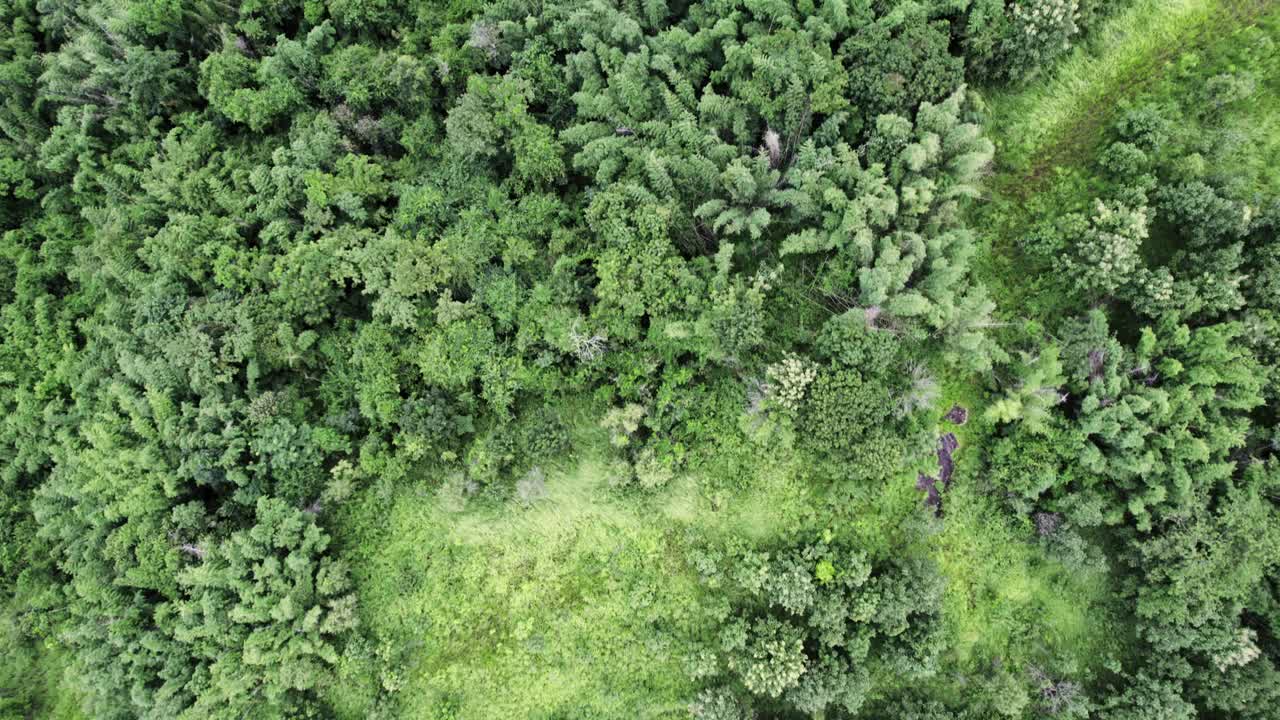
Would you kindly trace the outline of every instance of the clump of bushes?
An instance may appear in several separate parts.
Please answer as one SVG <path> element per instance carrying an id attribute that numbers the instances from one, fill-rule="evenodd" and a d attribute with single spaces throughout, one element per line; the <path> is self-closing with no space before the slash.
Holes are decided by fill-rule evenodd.
<path id="1" fill-rule="evenodd" d="M 866 701 L 874 676 L 887 672 L 907 681 L 932 675 L 941 646 L 938 603 L 942 587 L 938 575 L 922 559 L 877 560 L 839 540 L 823 541 L 771 548 L 740 547 L 703 553 L 696 559 L 703 581 L 730 599 L 719 630 L 707 649 L 715 660 L 701 670 L 709 687 L 690 708 L 698 720 L 755 716 L 759 713 L 856 714 Z"/>

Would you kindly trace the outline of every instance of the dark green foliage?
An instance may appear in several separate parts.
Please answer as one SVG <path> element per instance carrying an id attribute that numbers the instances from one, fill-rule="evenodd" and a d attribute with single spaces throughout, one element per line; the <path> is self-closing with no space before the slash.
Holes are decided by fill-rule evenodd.
<path id="1" fill-rule="evenodd" d="M 895 28 L 885 22 L 873 23 L 859 30 L 842 48 L 850 64 L 858 68 L 851 74 L 849 93 L 853 105 L 861 114 L 861 120 L 868 127 L 882 114 L 901 114 L 926 102 L 941 102 L 963 79 L 963 58 L 949 54 L 950 26 L 945 20 L 930 22 L 905 22 Z"/>
<path id="2" fill-rule="evenodd" d="M 1277 513 L 1275 485 L 1274 314 L 1270 288 L 1275 231 L 1267 210 L 1275 204 L 1274 146 L 1274 102 L 1260 90 L 1276 87 L 1275 14 L 1268 7 L 1253 27 L 1235 27 L 1171 64 L 1171 72 L 1144 88 L 1117 90 L 1119 123 L 1083 136 L 1042 194 L 1021 196 L 1027 204 L 1015 212 L 1017 230 L 1036 285 L 1009 305 L 1043 322 L 1030 339 L 1009 331 L 1032 355 L 1049 346 L 1059 350 L 1062 398 L 1037 429 L 1000 412 L 992 444 L 985 448 L 986 479 L 1048 553 L 1072 568 L 1098 564 L 1088 556 L 1106 556 L 1119 606 L 1134 637 L 1129 652 L 1111 661 L 1085 688 L 1093 706 L 1090 718 L 1199 718 L 1264 717 L 1273 714 L 1277 650 L 1274 620 Z M 999 391 L 1010 397 L 1009 381 L 996 366 Z M 1071 114 L 1061 127 L 1084 119 Z M 1016 239 L 993 235 L 993 244 Z"/>
<path id="3" fill-rule="evenodd" d="M 868 317 L 866 313 L 852 310 L 831 318 L 825 322 L 815 341 L 815 347 L 822 357 L 846 368 L 858 370 L 873 376 L 882 376 L 895 368 L 900 359 L 900 341 L 895 334 L 877 329 L 874 325 L 875 317 Z"/>
<path id="4" fill-rule="evenodd" d="M 1000 440 L 995 454 L 997 473 L 1003 485 L 1032 501 L 1050 488 L 1061 491 L 1073 483 L 1070 499 L 1080 514 L 1075 519 L 1085 524 L 1131 522 L 1145 532 L 1158 522 L 1187 516 L 1219 482 L 1233 473 L 1232 453 L 1246 442 L 1249 411 L 1261 404 L 1260 386 L 1251 358 L 1232 342 L 1241 329 L 1231 324 L 1196 329 L 1166 323 L 1156 332 L 1144 328 L 1138 347 L 1123 351 L 1105 335 L 1105 323 L 1099 328 L 1077 329 L 1072 348 L 1071 369 L 1074 374 L 1066 378 L 1075 425 L 1071 425 L 1041 409 L 1034 424 L 1013 413 L 995 415 L 999 421 L 1024 420 L 1023 431 L 1044 435 L 1044 442 L 1016 435 Z"/>
<path id="5" fill-rule="evenodd" d="M 1195 707 L 1183 699 L 1177 683 L 1161 679 L 1140 671 L 1136 676 L 1126 678 L 1127 687 L 1107 701 L 1099 713 L 1101 717 L 1119 720 L 1154 720 L 1167 718 L 1171 720 L 1191 720 L 1197 716 Z"/>
<path id="6" fill-rule="evenodd" d="M 1041 497 L 1054 488 L 1071 485 L 1075 457 L 1084 443 L 1080 433 L 1064 423 L 1057 423 L 1046 433 L 1017 432 L 997 439 L 991 447 L 987 477 L 993 486 L 1007 494 L 1007 500 L 1021 515 L 1029 515 Z"/>
<path id="7" fill-rule="evenodd" d="M 1137 670 L 1125 691 L 1107 700 L 1105 717 L 1196 717 L 1196 704 L 1232 703 L 1230 694 L 1259 692 L 1235 683 L 1235 674 L 1265 672 L 1270 659 L 1257 659 L 1254 629 L 1244 624 L 1255 585 L 1280 559 L 1280 525 L 1276 519 L 1274 466 L 1240 454 L 1248 441 L 1251 411 L 1262 402 L 1252 358 L 1234 342 L 1238 326 L 1220 325 L 1193 330 L 1166 325 L 1157 334 L 1144 329 L 1137 348 L 1129 351 L 1106 339 L 1100 313 L 1094 313 L 1092 324 L 1071 329 L 1071 356 L 1084 350 L 1085 362 L 1069 361 L 1068 387 L 1081 396 L 1064 415 L 1056 412 L 1038 435 L 1025 428 L 997 440 L 991 451 L 988 478 L 1022 515 L 1046 507 L 1080 524 L 1119 524 L 1116 538 L 1125 545 L 1118 556 L 1127 569 L 1124 593 L 1133 600 L 1139 638 L 1151 656 L 1176 660 L 1172 666 Z M 1208 690 L 1183 685 L 1188 676 L 1178 664 L 1201 667 L 1196 676 L 1227 674 L 1225 688 Z M 1041 533 L 1063 532 L 1041 523 Z M 1257 669 L 1236 670 L 1257 662 Z"/>
<path id="8" fill-rule="evenodd" d="M 356 624 L 355 605 L 344 566 L 323 555 L 329 541 L 312 516 L 275 499 L 258 500 L 253 528 L 238 532 L 209 550 L 200 563 L 181 572 L 177 579 L 191 599 L 178 604 L 176 637 L 203 666 L 196 679 L 209 684 L 186 714 L 192 717 L 219 717 L 270 716 L 296 693 L 314 688 L 322 676 L 321 669 L 338 661 L 334 641 Z"/>
<path id="9" fill-rule="evenodd" d="M 710 556 L 700 563 L 705 581 L 715 584 L 731 598 L 732 608 L 716 638 L 714 647 L 727 694 L 705 695 L 695 717 L 727 717 L 752 707 L 764 712 L 790 710 L 812 716 L 829 712 L 856 714 L 864 703 L 879 673 L 888 672 L 903 681 L 926 677 L 934 672 L 939 643 L 936 606 L 940 589 L 937 578 L 925 564 L 918 561 L 873 562 L 862 553 L 835 543 L 826 542 L 768 551 L 742 549 L 726 557 Z"/>
<path id="10" fill-rule="evenodd" d="M 1221 672 L 1251 660 L 1247 654 L 1236 660 L 1242 643 L 1241 617 L 1254 582 L 1276 565 L 1280 543 L 1280 528 L 1274 516 L 1276 507 L 1267 498 L 1276 485 L 1275 468 L 1252 464 L 1241 479 L 1228 486 L 1215 509 L 1201 511 L 1187 522 L 1135 543 L 1135 561 L 1144 572 L 1142 585 L 1136 589 L 1138 616 L 1144 620 L 1144 635 L 1158 653 L 1197 652 L 1211 659 Z"/>
<path id="11" fill-rule="evenodd" d="M 1025 81 L 1037 76 L 1057 58 L 1068 52 L 1105 13 L 1123 8 L 1125 4 L 1100 0 L 1020 0 L 1013 2 L 998 0 L 974 0 L 957 5 L 969 5 L 963 38 L 974 69 L 983 78 Z"/>
<path id="12" fill-rule="evenodd" d="M 875 380 L 867 381 L 859 372 L 852 370 L 840 370 L 821 373 L 810 391 L 810 400 L 806 406 L 802 420 L 802 428 L 810 443 L 820 451 L 835 453 L 846 451 L 865 441 L 865 436 L 883 430 L 883 425 L 891 418 L 892 404 L 889 389 Z"/>
<path id="13" fill-rule="evenodd" d="M 1271 413 L 1264 403 L 1273 393 L 1270 317 L 1267 280 L 1245 281 L 1251 256 L 1262 279 L 1269 275 L 1270 220 L 1254 216 L 1256 199 L 1233 199 L 1227 185 L 1209 182 L 1190 156 L 1171 163 L 1168 155 L 1191 145 L 1162 111 L 1148 107 L 1129 113 L 1116 129 L 1119 139 L 1102 154 L 1100 166 L 1123 182 L 1114 195 L 1149 204 L 1154 221 L 1113 223 L 1131 211 L 1098 202 L 1094 217 L 1069 216 L 1033 234 L 1026 247 L 1040 253 L 1065 252 L 1075 283 L 1085 297 L 1121 300 L 1119 307 L 1159 320 L 1154 327 L 1127 330 L 1127 342 L 1112 336 L 1104 310 L 1092 309 L 1084 320 L 1059 322 L 1064 400 L 1038 428 L 1027 423 L 997 439 L 989 455 L 988 477 L 1021 515 L 1051 511 L 1079 525 L 1114 525 L 1107 535 L 1123 572 L 1123 594 L 1131 603 L 1143 660 L 1125 668 L 1096 713 L 1105 718 L 1225 717 L 1251 712 L 1248 698 L 1268 703 L 1275 653 L 1261 637 L 1254 609 L 1272 606 L 1274 591 L 1265 580 L 1277 563 L 1277 524 Z M 1156 232 L 1175 249 L 1152 248 Z M 1002 412 L 995 419 L 1008 423 L 1016 414 Z"/>
<path id="14" fill-rule="evenodd" d="M 1001 384 L 1007 387 L 1005 395 L 993 403 L 984 414 L 987 419 L 1003 422 L 1021 421 L 1027 432 L 1035 434 L 1046 434 L 1048 430 L 1047 424 L 1051 417 L 1051 409 L 1066 399 L 1061 389 L 1065 379 L 1057 345 L 1047 344 L 1034 353 L 1021 350 L 1016 359 L 1011 359 L 1007 370 L 1011 379 Z"/>
<path id="15" fill-rule="evenodd" d="M 810 2 L 806 0 L 397 2 L 390 0 L 14 0 L 0 3 L 0 589 L 24 608 L 19 655 L 44 644 L 71 667 L 66 684 L 91 718 L 251 718 L 397 715 L 397 674 L 383 673 L 364 707 L 330 689 L 388 628 L 356 629 L 357 588 L 341 560 L 369 550 L 340 543 L 350 505 L 443 490 L 521 500 L 512 513 L 568 504 L 542 470 L 576 457 L 583 406 L 601 410 L 624 467 L 615 481 L 657 490 L 687 471 L 737 481 L 767 448 L 795 449 L 820 475 L 880 488 L 931 449 L 925 427 L 939 393 L 933 371 L 983 372 L 1007 358 L 988 335 L 994 306 L 970 270 L 979 247 L 962 213 L 994 155 L 962 83 L 968 77 L 1029 77 L 1093 16 L 1092 3 L 1033 43 L 1015 6 L 988 2 Z M 922 560 L 874 560 L 831 543 L 732 557 L 762 573 L 724 581 L 735 608 L 713 687 L 695 706 L 704 717 L 733 717 L 750 706 L 855 713 L 877 678 L 930 676 L 940 651 L 938 579 Z M 1244 379 L 1199 368 L 1240 359 L 1228 345 L 1245 330 L 1199 331 L 1167 354 L 1195 369 L 1172 400 L 1125 386 L 1143 430 L 1209 445 L 1215 472 L 1241 444 L 1233 415 L 1252 409 L 1255 391 Z M 1149 197 L 1158 212 L 1197 227 L 1216 279 L 1275 259 L 1243 243 L 1275 227 L 1243 215 L 1244 202 L 1211 179 L 1184 178 Z M 1108 483 L 1090 498 L 1148 490 L 1132 516 L 1158 522 L 1187 514 L 1182 464 L 1202 460 L 1199 444 L 1181 454 L 1150 440 L 1167 476 L 1148 479 L 1127 455 L 1137 441 L 1096 408 L 1099 458 L 1081 456 Z M 743 388 L 782 358 L 814 356 L 828 365 L 799 362 L 789 415 L 743 401 Z M 1257 275 L 1215 296 L 1206 282 L 1184 315 L 1232 312 L 1242 297 L 1274 299 L 1270 275 Z M 1113 172 L 1154 172 L 1157 122 L 1130 121 Z M 1229 75 L 1205 88 L 1215 114 L 1251 100 L 1249 77 Z M 1280 347 L 1268 315 L 1251 316 L 1249 344 Z M 1035 485 L 1006 480 L 1028 504 L 1075 481 Z M 1155 557 L 1200 541 L 1191 536 L 1148 548 Z M 377 662 L 427 654 L 389 645 Z M 1259 510 L 1244 499 L 1236 512 L 1256 525 Z M 506 634 L 505 618 L 468 619 Z M 1259 681 L 1239 681 L 1230 692 L 1245 698 Z M 590 593 L 566 583 L 566 605 Z M 39 712 L 36 700 L 1 712 Z M 1244 600 L 1210 597 L 1229 612 Z M 26 682 L 25 663 L 4 683 Z"/>

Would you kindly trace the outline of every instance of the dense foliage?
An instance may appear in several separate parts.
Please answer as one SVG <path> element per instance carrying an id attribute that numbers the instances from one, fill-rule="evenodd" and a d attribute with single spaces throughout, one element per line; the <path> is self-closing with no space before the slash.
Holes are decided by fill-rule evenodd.
<path id="1" fill-rule="evenodd" d="M 1248 45 L 1247 71 L 1223 70 L 1174 103 L 1135 104 L 1107 127 L 1083 197 L 1040 214 L 1012 247 L 1056 300 L 1054 315 L 1013 308 L 981 276 L 997 249 L 974 207 L 996 157 L 977 87 L 1011 89 L 1036 84 L 1115 6 L 1093 0 L 288 0 L 0 0 L 0 585 L 5 597 L 0 716 L 121 718 L 536 717 L 1265 717 L 1280 699 L 1280 467 L 1274 457 L 1280 354 L 1280 190 L 1256 164 L 1230 169 L 1248 151 L 1230 118 L 1280 83 L 1273 46 Z M 1056 648 L 980 654 L 957 622 L 953 533 L 989 499 L 991 527 L 1022 527 L 1035 564 L 1099 577 L 1137 634 L 1121 653 L 1081 668 Z M 479 706 L 466 691 L 491 683 L 524 706 Z M 408 502 L 420 508 L 425 540 L 397 545 Z M 460 656 L 492 651 L 468 671 Z M 582 467 L 608 481 L 579 483 Z"/>
<path id="2" fill-rule="evenodd" d="M 937 604 L 940 592 L 936 574 L 914 561 L 884 563 L 876 567 L 860 552 L 823 542 L 769 552 L 750 549 L 699 558 L 704 580 L 731 599 L 731 608 L 722 620 L 714 650 L 716 664 L 705 672 L 726 679 L 727 686 L 704 691 L 692 708 L 695 719 L 751 716 L 762 710 L 771 714 L 793 710 L 811 716 L 832 712 L 857 713 L 871 688 L 873 675 L 891 673 L 909 681 L 935 673 L 940 640 L 937 630 Z"/>
<path id="3" fill-rule="evenodd" d="M 995 413 L 1004 426 L 992 447 L 990 479 L 1017 512 L 1055 518 L 1040 529 L 1048 535 L 1104 525 L 1121 570 L 1120 592 L 1133 604 L 1137 639 L 1136 660 L 1118 673 L 1114 693 L 1097 707 L 1104 718 L 1269 717 L 1277 694 L 1275 575 L 1280 564 L 1280 487 L 1277 483 L 1275 415 L 1269 404 L 1276 397 L 1274 299 L 1265 289 L 1272 283 L 1277 201 L 1273 181 L 1237 161 L 1248 141 L 1228 119 L 1231 106 L 1245 107 L 1258 86 L 1253 72 L 1274 72 L 1278 58 L 1270 37 L 1255 37 L 1238 48 L 1252 69 L 1211 75 L 1197 94 L 1176 94 L 1167 106 L 1148 101 L 1124 110 L 1106 134 L 1089 187 L 1098 193 L 1091 208 L 1043 219 L 1023 239 L 1029 258 L 1059 268 L 1053 287 L 1079 315 L 1054 322 L 1041 350 L 1061 359 L 1048 376 L 1057 400 L 1033 413 Z M 1028 364 L 1008 368 L 1015 379 L 1004 389 L 1011 401 L 1045 384 L 1045 375 Z"/>

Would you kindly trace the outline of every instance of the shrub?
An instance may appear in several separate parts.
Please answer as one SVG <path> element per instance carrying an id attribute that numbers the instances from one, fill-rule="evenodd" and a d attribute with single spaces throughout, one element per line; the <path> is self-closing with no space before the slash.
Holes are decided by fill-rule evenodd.
<path id="1" fill-rule="evenodd" d="M 753 717 L 738 701 L 731 692 L 723 688 L 717 688 L 702 691 L 690 706 L 689 711 L 695 720 L 749 720 Z"/>
<path id="2" fill-rule="evenodd" d="M 1075 216 L 1065 220 L 1062 231 L 1068 239 L 1069 254 L 1065 261 L 1065 270 L 1072 275 L 1072 281 L 1080 291 L 1091 297 L 1111 295 L 1128 282 L 1141 264 L 1140 249 L 1148 234 L 1148 215 L 1145 208 L 1132 209 L 1121 205 L 1111 206 L 1101 200 L 1096 200 L 1093 216 Z"/>
<path id="3" fill-rule="evenodd" d="M 1219 112 L 1230 105 L 1247 99 L 1255 93 L 1257 88 L 1257 83 L 1252 74 L 1244 72 L 1220 74 L 1212 77 L 1205 81 L 1203 93 L 1205 102 L 1211 112 Z"/>
<path id="4" fill-rule="evenodd" d="M 870 24 L 860 30 L 854 38 L 842 48 L 854 69 L 850 76 L 850 97 L 855 107 L 861 111 L 864 126 L 870 126 L 879 115 L 910 113 L 923 102 L 938 102 L 963 82 L 963 60 L 949 53 L 950 37 L 948 23 L 939 21 L 934 23 L 916 22 L 905 23 L 895 32 L 884 24 Z"/>
<path id="5" fill-rule="evenodd" d="M 802 424 L 806 441 L 814 448 L 824 452 L 843 453 L 855 448 L 870 431 L 883 429 L 892 418 L 894 405 L 890 391 L 882 383 L 864 380 L 862 374 L 853 370 L 822 371 L 812 386 L 809 403 L 805 407 Z"/>
<path id="6" fill-rule="evenodd" d="M 493 485 L 503 478 L 507 472 L 518 460 L 518 447 L 512 434 L 500 428 L 495 428 L 479 436 L 469 447 L 465 457 L 468 481 L 482 486 Z"/>
<path id="7" fill-rule="evenodd" d="M 815 347 L 819 356 L 841 366 L 874 376 L 880 376 L 891 371 L 898 360 L 900 348 L 899 340 L 894 333 L 875 329 L 874 320 L 866 311 L 851 310 L 826 320 L 815 340 Z"/>
<path id="8" fill-rule="evenodd" d="M 1103 168 L 1114 175 L 1121 178 L 1127 178 L 1144 171 L 1149 167 L 1150 160 L 1146 153 L 1134 144 L 1125 142 L 1114 142 L 1104 153 L 1100 161 Z"/>
<path id="9" fill-rule="evenodd" d="M 789 354 L 781 361 L 770 365 L 766 370 L 767 383 L 767 398 L 789 413 L 795 413 L 800 410 L 807 389 L 817 376 L 818 368 L 813 362 L 793 354 Z"/>
<path id="10" fill-rule="evenodd" d="M 1173 130 L 1171 121 L 1166 113 L 1160 108 L 1153 105 L 1145 105 L 1125 112 L 1115 126 L 1116 132 L 1122 140 L 1131 143 L 1144 152 L 1151 154 L 1158 153 L 1170 139 Z"/>
<path id="11" fill-rule="evenodd" d="M 633 470 L 635 479 L 642 489 L 651 490 L 665 486 L 675 475 L 674 463 L 670 457 L 659 455 L 652 446 L 646 447 L 637 454 L 633 464 Z"/>
<path id="12" fill-rule="evenodd" d="M 649 411 L 641 404 L 629 403 L 622 407 L 611 408 L 599 424 L 608 431 L 611 444 L 617 448 L 625 448 L 630 444 L 640 430 L 642 422 Z"/>
<path id="13" fill-rule="evenodd" d="M 546 496 L 545 474 L 540 467 L 534 466 L 516 484 L 516 496 L 523 505 L 532 505 Z"/>
<path id="14" fill-rule="evenodd" d="M 719 634 L 715 649 L 721 663 L 720 684 L 706 707 L 748 709 L 758 706 L 797 711 L 813 717 L 832 712 L 856 714 L 866 699 L 877 672 L 894 672 L 901 680 L 927 676 L 939 650 L 937 604 L 942 586 L 929 566 L 914 560 L 873 563 L 865 554 L 843 545 L 824 542 L 765 550 L 739 549 L 703 556 L 698 564 L 706 581 L 724 585 L 733 602 L 730 618 Z"/>
<path id="15" fill-rule="evenodd" d="M 1194 243 L 1201 244 L 1217 241 L 1238 239 L 1248 231 L 1253 212 L 1247 205 L 1225 198 L 1212 187 L 1202 182 L 1194 181 L 1186 183 L 1161 187 L 1154 195 L 1161 215 L 1177 225 Z"/>
<path id="16" fill-rule="evenodd" d="M 520 442 L 523 455 L 531 461 L 559 459 L 570 449 L 570 439 L 568 429 L 557 412 L 546 409 L 540 409 L 530 414 L 520 424 Z"/>
<path id="17" fill-rule="evenodd" d="M 1003 73 L 1006 77 L 1021 79 L 1032 75 L 1041 67 L 1070 49 L 1072 41 L 1081 30 L 1078 24 L 1080 7 L 1079 0 L 1018 0 L 1009 7 L 1011 30 L 1003 45 L 1004 55 Z"/>
<path id="18" fill-rule="evenodd" d="M 1054 423 L 1052 431 L 1044 434 L 1034 434 L 1020 430 L 997 440 L 991 448 L 986 474 L 987 481 L 1002 493 L 1015 512 L 1020 515 L 1029 515 L 1041 502 L 1041 498 L 1050 492 L 1066 488 L 1073 478 L 1072 465 L 1083 444 L 1083 438 L 1073 429 L 1062 423 Z"/>

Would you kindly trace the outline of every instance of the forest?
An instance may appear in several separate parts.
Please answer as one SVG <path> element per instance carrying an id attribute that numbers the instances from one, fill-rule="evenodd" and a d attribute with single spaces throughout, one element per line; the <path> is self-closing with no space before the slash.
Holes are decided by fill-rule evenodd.
<path id="1" fill-rule="evenodd" d="M 1270 0 L 0 0 L 0 720 L 613 720 L 1280 720 L 1280 4 Z"/>

